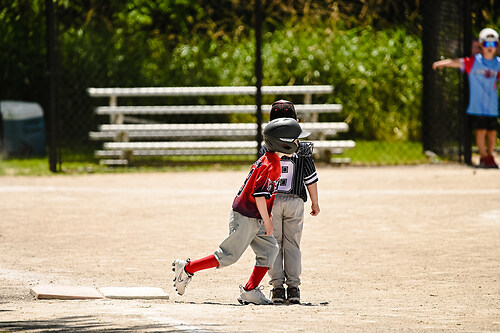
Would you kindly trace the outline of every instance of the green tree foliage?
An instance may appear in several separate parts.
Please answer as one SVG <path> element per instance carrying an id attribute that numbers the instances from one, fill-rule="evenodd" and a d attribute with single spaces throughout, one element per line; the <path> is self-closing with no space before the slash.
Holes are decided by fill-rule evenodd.
<path id="1" fill-rule="evenodd" d="M 45 46 L 44 7 L 42 1 L 20 0 L 13 1 L 9 0 L 0 0 L 0 62 L 1 66 L 0 99 L 13 98 L 22 95 L 24 99 L 35 100 L 44 100 L 44 90 L 40 88 L 46 84 L 45 75 L 47 68 Z"/>
<path id="2" fill-rule="evenodd" d="M 233 0 L 54 0 L 57 22 L 61 115 L 63 121 L 76 127 L 73 133 L 85 138 L 89 130 L 95 126 L 91 104 L 85 89 L 90 86 L 187 86 L 210 85 L 254 85 L 254 58 L 253 1 Z M 344 1 L 322 0 L 263 0 L 264 28 L 263 58 L 264 62 L 264 85 L 309 84 L 333 84 L 336 90 L 330 97 L 318 97 L 318 101 L 341 103 L 345 109 L 341 115 L 323 116 L 326 120 L 347 119 L 356 138 L 391 140 L 418 140 L 420 136 L 421 62 L 421 34 L 420 0 L 348 0 Z M 0 0 L 0 61 L 2 65 L 0 99 L 36 100 L 45 105 L 47 96 L 47 73 L 45 43 L 45 0 Z M 495 22 L 499 0 L 471 1 L 475 31 L 485 25 L 500 26 L 500 22 Z M 191 103 L 236 102 L 236 98 L 224 97 L 217 100 L 201 97 Z"/>

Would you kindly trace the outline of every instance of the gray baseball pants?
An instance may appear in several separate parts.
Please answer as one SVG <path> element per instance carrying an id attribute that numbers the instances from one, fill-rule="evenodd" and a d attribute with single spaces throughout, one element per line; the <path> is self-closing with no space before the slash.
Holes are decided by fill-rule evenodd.
<path id="1" fill-rule="evenodd" d="M 268 267 L 272 266 L 278 253 L 278 245 L 276 240 L 273 235 L 265 236 L 266 233 L 262 219 L 252 218 L 244 216 L 237 212 L 231 210 L 229 229 L 229 236 L 221 243 L 219 248 L 213 253 L 219 262 L 219 268 L 228 266 L 236 262 L 250 245 L 255 254 L 255 258 L 256 262 L 255 266 Z"/>
<path id="2" fill-rule="evenodd" d="M 304 217 L 304 201 L 299 197 L 294 195 L 278 193 L 274 203 L 272 212 L 273 216 L 272 219 L 274 234 L 279 246 L 279 251 L 273 266 L 269 271 L 271 279 L 269 283 L 275 287 L 280 287 L 285 284 L 289 287 L 297 287 L 300 285 L 301 265 L 301 256 L 300 243 L 302 234 Z"/>

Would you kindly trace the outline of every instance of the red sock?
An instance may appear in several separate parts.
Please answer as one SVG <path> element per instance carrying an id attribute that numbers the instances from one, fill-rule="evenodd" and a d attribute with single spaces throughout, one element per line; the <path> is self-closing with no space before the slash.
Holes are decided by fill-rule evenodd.
<path id="1" fill-rule="evenodd" d="M 186 266 L 185 269 L 188 273 L 193 274 L 198 271 L 219 266 L 219 262 L 218 261 L 213 254 L 208 256 L 194 261 L 190 261 Z"/>
<path id="2" fill-rule="evenodd" d="M 253 271 L 248 282 L 247 283 L 244 288 L 247 291 L 255 289 L 260 283 L 264 277 L 267 272 L 269 268 L 267 267 L 255 266 Z"/>

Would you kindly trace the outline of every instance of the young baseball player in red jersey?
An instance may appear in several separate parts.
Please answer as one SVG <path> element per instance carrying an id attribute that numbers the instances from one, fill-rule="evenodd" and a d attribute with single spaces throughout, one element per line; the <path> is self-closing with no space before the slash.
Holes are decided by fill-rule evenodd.
<path id="1" fill-rule="evenodd" d="M 242 304 L 271 304 L 272 302 L 264 296 L 259 285 L 267 272 L 273 264 L 278 253 L 278 244 L 273 235 L 273 228 L 271 220 L 271 213 L 281 172 L 280 158 L 285 155 L 290 156 L 298 150 L 299 144 L 297 139 L 306 137 L 311 133 L 303 132 L 296 119 L 282 118 L 269 122 L 264 131 L 264 137 L 265 143 L 269 150 L 254 163 L 246 179 L 235 198 L 233 202 L 229 225 L 230 235 L 221 243 L 216 251 L 211 255 L 194 261 L 177 259 L 172 263 L 174 274 L 174 286 L 179 294 L 183 295 L 195 272 L 214 267 L 222 268 L 235 263 L 241 256 L 249 245 L 256 254 L 256 263 L 250 278 L 244 287 L 240 285 L 240 295 L 237 300 Z"/>
<path id="2" fill-rule="evenodd" d="M 300 142 L 299 151 L 290 157 L 284 155 L 281 159 L 282 172 L 272 213 L 272 219 L 274 234 L 279 246 L 279 251 L 274 264 L 268 272 L 271 278 L 270 283 L 273 287 L 272 292 L 272 303 L 283 303 L 287 301 L 293 304 L 300 304 L 300 298 L 301 253 L 300 246 L 304 220 L 304 204 L 307 200 L 307 191 L 311 201 L 311 216 L 317 216 L 320 212 L 317 187 L 318 177 L 312 155 L 312 143 Z M 270 120 L 281 118 L 292 118 L 297 120 L 297 116 L 292 102 L 284 100 L 278 100 L 271 105 Z M 264 154 L 268 151 L 267 147 L 263 146 L 259 153 Z M 286 295 L 284 285 L 287 284 Z"/>

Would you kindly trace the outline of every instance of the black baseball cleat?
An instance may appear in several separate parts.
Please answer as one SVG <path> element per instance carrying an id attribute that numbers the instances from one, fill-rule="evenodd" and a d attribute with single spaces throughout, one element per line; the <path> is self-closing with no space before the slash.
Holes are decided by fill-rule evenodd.
<path id="1" fill-rule="evenodd" d="M 300 291 L 298 287 L 288 287 L 287 290 L 287 299 L 289 303 L 294 304 L 300 304 Z"/>
<path id="2" fill-rule="evenodd" d="M 276 287 L 271 290 L 271 297 L 273 304 L 283 304 L 285 301 L 285 288 L 283 287 Z"/>

